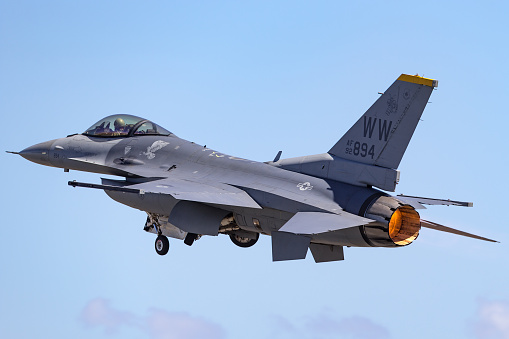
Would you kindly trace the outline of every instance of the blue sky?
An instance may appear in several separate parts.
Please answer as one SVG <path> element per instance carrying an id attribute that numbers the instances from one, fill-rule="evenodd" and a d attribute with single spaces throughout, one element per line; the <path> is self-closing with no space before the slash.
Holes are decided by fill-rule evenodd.
<path id="1" fill-rule="evenodd" d="M 497 245 L 423 229 L 415 244 L 399 249 L 347 248 L 344 262 L 315 264 L 311 256 L 302 261 L 272 263 L 270 238 L 264 237 L 251 249 L 238 248 L 225 236 L 203 238 L 190 248 L 173 239 L 169 255 L 160 258 L 153 249 L 154 236 L 142 230 L 146 214 L 116 203 L 100 191 L 67 187 L 68 179 L 98 183 L 101 176 L 40 166 L 9 154 L 1 154 L 3 185 L 1 198 L 0 271 L 0 337 L 5 338 L 92 338 L 405 338 L 509 338 L 509 294 L 507 210 L 508 120 L 506 99 L 509 92 L 507 3 L 500 1 L 355 2 L 259 1 L 178 2 L 172 1 L 0 1 L 0 109 L 4 126 L 0 135 L 1 149 L 17 151 L 36 143 L 82 131 L 107 114 L 128 113 L 149 118 L 183 138 L 232 155 L 260 161 L 272 160 L 279 149 L 288 157 L 326 152 L 401 73 L 418 74 L 440 80 L 400 166 L 401 180 L 396 193 L 473 201 L 474 208 L 434 207 L 420 213 L 423 218 L 499 240 Z"/>

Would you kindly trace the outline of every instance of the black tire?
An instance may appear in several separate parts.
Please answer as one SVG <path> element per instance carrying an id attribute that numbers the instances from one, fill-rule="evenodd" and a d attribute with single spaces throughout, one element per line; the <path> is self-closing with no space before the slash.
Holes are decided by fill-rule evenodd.
<path id="1" fill-rule="evenodd" d="M 236 245 L 240 247 L 244 247 L 245 248 L 253 246 L 258 240 L 259 238 L 259 233 L 255 233 L 256 237 L 253 239 L 245 237 L 242 237 L 235 234 L 231 234 L 229 235 L 232 242 Z"/>
<path id="2" fill-rule="evenodd" d="M 159 235 L 156 239 L 155 244 L 155 248 L 156 252 L 160 255 L 165 255 L 168 253 L 169 249 L 169 242 L 167 237 L 163 235 Z"/>

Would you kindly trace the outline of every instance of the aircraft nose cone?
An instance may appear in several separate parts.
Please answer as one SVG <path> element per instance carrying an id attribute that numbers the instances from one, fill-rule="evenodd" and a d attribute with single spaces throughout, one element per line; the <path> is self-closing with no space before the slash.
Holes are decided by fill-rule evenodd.
<path id="1" fill-rule="evenodd" d="M 42 165 L 51 166 L 49 159 L 49 151 L 52 144 L 53 144 L 54 140 L 41 143 L 28 147 L 18 153 L 23 157 L 28 160 Z"/>

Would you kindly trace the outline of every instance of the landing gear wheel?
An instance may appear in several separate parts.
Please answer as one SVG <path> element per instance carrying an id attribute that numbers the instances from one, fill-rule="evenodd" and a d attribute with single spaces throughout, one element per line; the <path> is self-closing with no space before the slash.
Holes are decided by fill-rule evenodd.
<path id="1" fill-rule="evenodd" d="M 244 237 L 234 234 L 229 235 L 232 242 L 236 245 L 240 247 L 244 247 L 245 248 L 253 246 L 258 240 L 259 236 L 259 233 L 256 233 L 256 237 L 252 239 L 253 238 Z"/>
<path id="2" fill-rule="evenodd" d="M 167 237 L 163 235 L 159 235 L 156 239 L 155 244 L 155 248 L 156 252 L 160 255 L 164 255 L 168 253 L 169 249 L 169 242 Z"/>

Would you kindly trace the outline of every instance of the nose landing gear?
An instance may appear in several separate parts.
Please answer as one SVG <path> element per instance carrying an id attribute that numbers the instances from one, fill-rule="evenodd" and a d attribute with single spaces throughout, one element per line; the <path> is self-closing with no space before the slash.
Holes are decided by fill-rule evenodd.
<path id="1" fill-rule="evenodd" d="M 163 235 L 158 235 L 155 242 L 155 248 L 156 252 L 160 255 L 164 255 L 168 253 L 169 249 L 169 242 L 167 237 Z"/>

